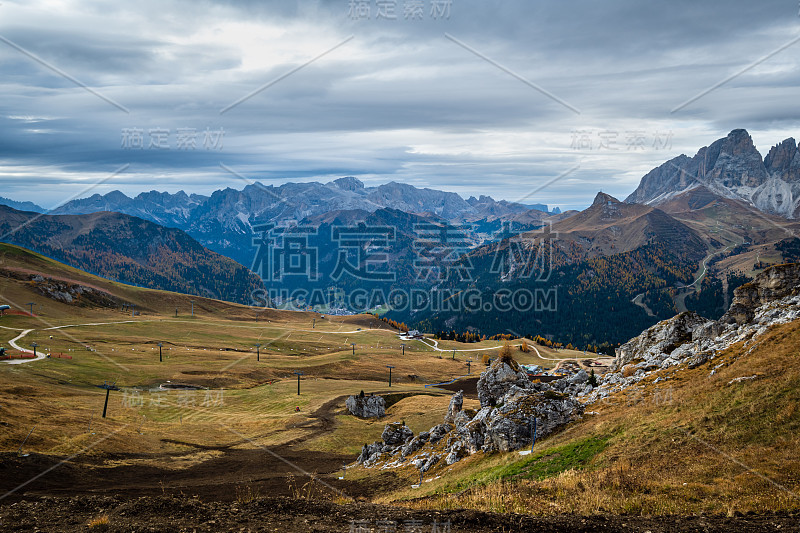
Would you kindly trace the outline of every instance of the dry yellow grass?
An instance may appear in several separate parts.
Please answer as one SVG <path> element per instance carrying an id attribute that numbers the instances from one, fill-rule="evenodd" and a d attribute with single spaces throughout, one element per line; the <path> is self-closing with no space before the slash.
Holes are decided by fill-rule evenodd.
<path id="1" fill-rule="evenodd" d="M 738 345 L 717 356 L 712 362 L 692 370 L 682 370 L 665 383 L 653 384 L 650 377 L 641 391 L 622 394 L 588 408 L 599 413 L 538 444 L 540 458 L 521 458 L 516 454 L 479 455 L 451 468 L 448 475 L 425 485 L 423 493 L 406 489 L 380 498 L 385 502 L 397 501 L 416 508 L 471 508 L 494 511 L 546 515 L 555 513 L 668 515 L 701 513 L 723 515 L 752 512 L 797 512 L 800 508 L 800 460 L 796 453 L 800 446 L 800 423 L 796 407 L 800 401 L 800 370 L 797 365 L 800 342 L 800 322 L 777 327 L 759 340 L 752 353 L 744 354 L 751 348 Z M 755 379 L 731 383 L 734 378 L 756 375 Z M 721 365 L 712 376 L 711 368 Z"/>
<path id="2" fill-rule="evenodd" d="M 104 514 L 97 517 L 89 521 L 87 525 L 90 529 L 99 531 L 103 531 L 110 527 L 110 520 L 108 516 Z"/>

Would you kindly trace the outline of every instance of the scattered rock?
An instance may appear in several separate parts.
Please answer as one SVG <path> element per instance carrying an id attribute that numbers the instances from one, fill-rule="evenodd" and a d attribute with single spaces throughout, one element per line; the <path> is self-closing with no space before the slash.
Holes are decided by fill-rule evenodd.
<path id="1" fill-rule="evenodd" d="M 447 413 L 444 420 L 445 423 L 454 423 L 457 414 L 461 412 L 463 407 L 463 390 L 462 390 L 452 396 L 448 409 Z"/>
<path id="2" fill-rule="evenodd" d="M 729 309 L 718 322 L 724 324 L 736 324 L 740 325 L 752 321 L 755 316 L 756 309 L 770 302 L 800 294 L 800 262 L 775 266 L 767 269 L 758 275 L 754 280 L 739 287 L 734 292 L 734 298 Z"/>
<path id="3" fill-rule="evenodd" d="M 420 469 L 422 472 L 426 472 L 436 464 L 442 457 L 438 454 L 433 454 L 423 464 Z"/>
<path id="4" fill-rule="evenodd" d="M 450 401 L 445 423 L 437 425 L 415 437 L 410 429 L 402 424 L 386 424 L 380 441 L 364 446 L 358 461 L 369 468 L 383 461 L 383 468 L 391 468 L 411 463 L 424 473 L 443 459 L 448 466 L 471 454 L 480 452 L 511 451 L 531 444 L 533 421 L 536 417 L 538 438 L 545 437 L 583 414 L 583 406 L 573 395 L 591 390 L 586 373 L 554 382 L 557 387 L 568 392 L 561 392 L 544 383 L 531 383 L 513 359 L 501 358 L 493 363 L 479 378 L 486 403 L 472 418 L 463 408 L 463 391 L 456 393 Z M 446 437 L 444 447 L 439 443 Z"/>
<path id="5" fill-rule="evenodd" d="M 438 442 L 448 433 L 453 429 L 452 425 L 445 423 L 444 424 L 440 424 L 430 429 L 430 437 L 429 439 L 432 444 L 436 444 Z"/>
<path id="6" fill-rule="evenodd" d="M 729 386 L 730 384 L 739 383 L 745 381 L 757 379 L 758 375 L 753 375 L 751 376 L 744 376 L 732 379 L 732 380 L 728 382 Z"/>
<path id="7" fill-rule="evenodd" d="M 350 413 L 361 418 L 379 418 L 385 416 L 385 401 L 383 397 L 379 396 L 372 396 L 352 395 L 347 398 L 345 404 Z"/>
<path id="8" fill-rule="evenodd" d="M 401 452 L 401 457 L 405 458 L 420 450 L 428 441 L 430 436 L 430 432 L 421 432 L 419 435 L 413 438 L 406 444 L 402 447 Z"/>
<path id="9" fill-rule="evenodd" d="M 574 384 L 583 384 L 588 382 L 589 376 L 587 372 L 583 368 L 579 372 L 573 375 L 568 379 L 569 383 Z"/>
<path id="10" fill-rule="evenodd" d="M 462 426 L 470 422 L 470 416 L 463 410 L 458 412 L 453 422 L 457 428 L 458 427 Z"/>
<path id="11" fill-rule="evenodd" d="M 668 320 L 662 321 L 620 347 L 610 372 L 602 376 L 600 386 L 583 396 L 583 400 L 588 404 L 607 397 L 612 393 L 633 387 L 653 372 L 676 371 L 682 367 L 692 369 L 710 362 L 722 351 L 737 343 L 743 342 L 751 347 L 744 355 L 748 355 L 758 343 L 756 339 L 768 331 L 770 327 L 800 319 L 800 264 L 785 264 L 769 267 L 752 281 L 734 290 L 734 300 L 726 314 L 718 321 L 705 320 L 693 313 L 683 313 Z M 661 375 L 655 381 L 667 380 L 669 376 Z M 709 374 L 714 375 L 719 364 Z"/>
<path id="12" fill-rule="evenodd" d="M 404 443 L 414 436 L 412 430 L 403 424 L 399 423 L 391 423 L 386 425 L 381 437 L 383 442 L 388 446 L 405 444 Z"/>

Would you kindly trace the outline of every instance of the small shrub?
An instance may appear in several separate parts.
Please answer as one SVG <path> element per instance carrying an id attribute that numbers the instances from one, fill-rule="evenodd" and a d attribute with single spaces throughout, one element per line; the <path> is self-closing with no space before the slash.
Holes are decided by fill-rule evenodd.
<path id="1" fill-rule="evenodd" d="M 260 491 L 257 487 L 255 488 L 249 484 L 244 486 L 237 484 L 236 489 L 236 501 L 239 503 L 249 503 L 254 501 L 261 497 Z"/>
<path id="2" fill-rule="evenodd" d="M 509 344 L 505 344 L 500 350 L 499 359 L 504 363 L 508 365 L 516 372 L 520 371 L 520 367 L 518 363 L 514 359 L 512 353 L 512 348 Z"/>
<path id="3" fill-rule="evenodd" d="M 99 531 L 103 531 L 107 529 L 110 525 L 110 520 L 108 516 L 104 514 L 97 517 L 93 519 L 88 522 L 88 527 L 91 529 L 95 529 Z"/>

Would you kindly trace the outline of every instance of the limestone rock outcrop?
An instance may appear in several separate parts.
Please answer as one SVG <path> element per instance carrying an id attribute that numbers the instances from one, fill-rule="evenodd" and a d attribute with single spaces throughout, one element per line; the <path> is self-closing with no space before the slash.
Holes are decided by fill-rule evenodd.
<path id="1" fill-rule="evenodd" d="M 345 405 L 350 413 L 361 418 L 379 418 L 385 416 L 385 401 L 383 397 L 379 396 L 371 396 L 353 395 L 346 398 Z"/>
<path id="2" fill-rule="evenodd" d="M 395 467 L 411 464 L 424 473 L 442 460 L 450 465 L 473 453 L 509 452 L 530 445 L 533 437 L 534 421 L 538 438 L 546 437 L 572 421 L 579 419 L 583 412 L 583 406 L 576 396 L 592 390 L 585 372 L 548 384 L 531 382 L 513 359 L 506 357 L 495 361 L 479 378 L 478 394 L 484 404 L 478 412 L 463 409 L 463 391 L 453 394 L 444 422 L 415 437 L 408 427 L 396 423 L 386 425 L 379 441 L 364 446 L 357 462 L 367 467 L 383 464 L 382 468 Z"/>
<path id="3" fill-rule="evenodd" d="M 519 366 L 513 358 L 501 356 L 494 360 L 488 368 L 480 375 L 477 386 L 478 392 L 478 397 L 482 408 L 496 405 L 499 401 L 512 387 L 529 388 L 531 384 L 530 380 L 526 371 Z"/>

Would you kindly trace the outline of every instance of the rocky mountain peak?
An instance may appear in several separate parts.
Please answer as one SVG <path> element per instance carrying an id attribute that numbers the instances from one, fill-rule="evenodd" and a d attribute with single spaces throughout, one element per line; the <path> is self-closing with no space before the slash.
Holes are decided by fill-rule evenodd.
<path id="1" fill-rule="evenodd" d="M 701 149 L 692 158 L 682 155 L 667 162 L 646 174 L 635 191 L 625 201 L 629 203 L 643 203 L 655 206 L 668 202 L 677 195 L 702 185 L 717 196 L 741 200 L 752 205 L 765 212 L 792 218 L 800 216 L 800 154 L 794 139 L 787 139 L 771 149 L 766 159 L 762 159 L 749 133 L 743 129 L 734 129 L 726 136 Z"/>
<path id="2" fill-rule="evenodd" d="M 747 130 L 742 128 L 738 128 L 731 131 L 726 137 L 726 139 L 737 145 L 749 145 L 753 150 L 755 147 L 753 143 L 752 138 Z"/>
<path id="3" fill-rule="evenodd" d="M 744 129 L 734 129 L 725 137 L 719 139 L 706 148 L 708 155 L 712 157 L 715 161 L 720 155 L 725 154 L 733 157 L 742 156 L 747 156 L 755 154 L 760 161 L 761 155 L 757 150 L 750 134 Z"/>
<path id="4" fill-rule="evenodd" d="M 126 195 L 119 190 L 114 190 L 102 196 L 106 201 L 118 202 L 128 201 L 132 199 Z"/>
<path id="5" fill-rule="evenodd" d="M 484 195 L 480 195 L 478 199 L 473 196 L 470 196 L 466 203 L 474 207 L 483 204 L 489 203 L 493 203 L 496 201 L 492 197 Z"/>
<path id="6" fill-rule="evenodd" d="M 701 180 L 727 188 L 750 187 L 757 187 L 765 181 L 767 174 L 760 154 L 757 150 L 748 131 L 741 129 L 731 131 L 725 138 L 717 140 L 708 147 L 700 150 L 695 158 L 699 164 L 697 177 Z"/>
<path id="7" fill-rule="evenodd" d="M 333 182 L 339 189 L 350 191 L 354 191 L 366 188 L 363 182 L 356 178 L 351 176 L 340 178 L 333 181 Z"/>
<path id="8" fill-rule="evenodd" d="M 767 170 L 771 174 L 777 172 L 782 172 L 787 170 L 795 164 L 800 166 L 800 155 L 798 152 L 798 147 L 794 138 L 789 138 L 772 147 L 764 160 L 764 164 Z"/>
<path id="9" fill-rule="evenodd" d="M 618 199 L 606 193 L 598 192 L 598 193 L 593 201 L 592 206 L 610 205 L 622 203 Z"/>

